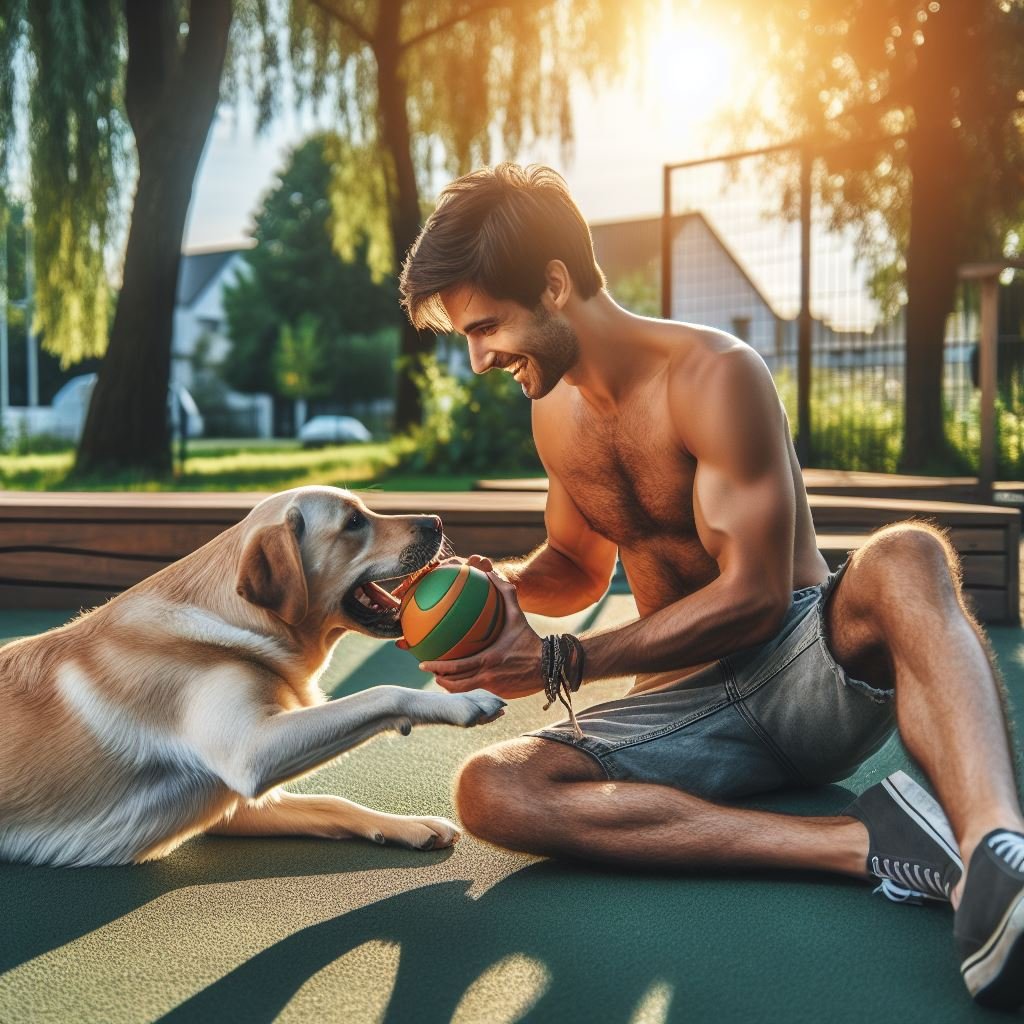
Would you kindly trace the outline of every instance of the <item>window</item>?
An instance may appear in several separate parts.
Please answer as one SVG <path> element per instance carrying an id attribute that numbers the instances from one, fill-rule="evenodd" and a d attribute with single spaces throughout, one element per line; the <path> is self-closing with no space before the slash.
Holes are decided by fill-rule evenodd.
<path id="1" fill-rule="evenodd" d="M 751 318 L 747 316 L 732 317 L 731 321 L 733 334 L 742 341 L 749 343 L 750 337 Z"/>

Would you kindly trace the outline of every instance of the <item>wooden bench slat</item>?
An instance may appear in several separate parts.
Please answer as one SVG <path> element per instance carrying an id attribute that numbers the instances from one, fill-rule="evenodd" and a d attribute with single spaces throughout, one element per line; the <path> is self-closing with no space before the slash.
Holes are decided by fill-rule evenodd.
<path id="1" fill-rule="evenodd" d="M 204 544 L 225 529 L 241 520 L 264 494 L 168 493 L 68 493 L 7 493 L 0 495 L 0 603 L 28 607 L 65 607 L 95 603 Z M 831 565 L 862 544 L 873 530 L 895 521 L 926 517 L 946 528 L 963 561 L 965 585 L 979 612 L 987 621 L 1020 621 L 1017 604 L 1020 522 L 1017 510 L 957 504 L 814 494 L 809 497 L 819 544 Z M 546 493 L 369 492 L 361 494 L 371 508 L 383 514 L 433 513 L 441 515 L 455 547 L 461 554 L 482 553 L 498 557 L 523 555 L 545 540 L 544 513 Z M 34 550 L 11 551 L 27 545 Z"/>

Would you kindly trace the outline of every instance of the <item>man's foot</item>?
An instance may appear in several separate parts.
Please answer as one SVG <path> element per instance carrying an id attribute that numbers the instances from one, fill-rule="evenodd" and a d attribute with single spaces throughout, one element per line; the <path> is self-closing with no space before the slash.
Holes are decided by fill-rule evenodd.
<path id="1" fill-rule="evenodd" d="M 895 902 L 920 902 L 925 899 L 948 901 L 964 869 L 958 847 L 945 815 L 938 803 L 919 785 L 903 771 L 898 771 L 865 791 L 842 813 L 857 818 L 865 825 L 869 836 L 868 872 L 881 881 L 876 890 Z"/>
<path id="2" fill-rule="evenodd" d="M 1024 1004 L 1024 834 L 998 829 L 986 835 L 978 845 L 971 858 L 963 895 L 955 916 L 954 933 L 962 959 L 961 970 L 966 984 L 974 999 L 982 1005 L 1004 1009 L 1014 1009 Z"/>

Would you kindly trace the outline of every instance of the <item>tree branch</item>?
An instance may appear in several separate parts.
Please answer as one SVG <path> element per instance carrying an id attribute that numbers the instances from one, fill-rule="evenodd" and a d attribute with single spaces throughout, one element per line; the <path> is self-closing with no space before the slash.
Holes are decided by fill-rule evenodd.
<path id="1" fill-rule="evenodd" d="M 417 45 L 425 40 L 477 15 L 504 8 L 520 10 L 525 6 L 523 2 L 515 2 L 515 0 L 484 0 L 474 4 L 401 42 L 399 46 L 400 51 L 404 51 Z M 555 0 L 530 0 L 530 5 L 538 7 L 547 6 Z"/>
<path id="2" fill-rule="evenodd" d="M 334 0 L 309 0 L 312 4 L 342 24 L 361 40 L 365 43 L 372 46 L 374 41 L 370 32 L 360 23 L 349 14 L 341 10 Z"/>

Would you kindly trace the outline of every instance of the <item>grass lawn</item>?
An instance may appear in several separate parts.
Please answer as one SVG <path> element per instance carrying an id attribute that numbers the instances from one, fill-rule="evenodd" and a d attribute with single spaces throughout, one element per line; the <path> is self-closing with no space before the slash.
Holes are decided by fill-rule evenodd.
<path id="1" fill-rule="evenodd" d="M 364 489 L 457 491 L 470 489 L 480 474 L 451 474 L 407 473 L 398 468 L 412 443 L 407 439 L 306 449 L 294 440 L 265 440 L 203 439 L 190 442 L 184 468 L 169 479 L 142 478 L 126 474 L 96 476 L 86 479 L 70 479 L 74 450 L 31 454 L 0 454 L 0 487 L 7 490 L 39 490 L 228 491 L 279 490 L 301 485 L 322 484 Z M 536 470 L 525 470 L 523 476 L 536 476 Z M 517 476 L 503 471 L 502 476 Z"/>

